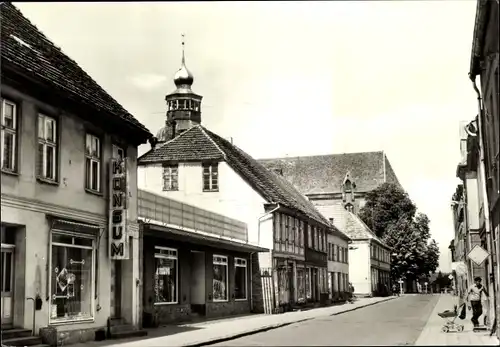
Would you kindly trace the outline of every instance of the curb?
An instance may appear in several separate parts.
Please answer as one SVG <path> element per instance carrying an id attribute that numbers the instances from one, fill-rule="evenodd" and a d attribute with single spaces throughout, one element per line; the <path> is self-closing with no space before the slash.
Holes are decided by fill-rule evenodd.
<path id="1" fill-rule="evenodd" d="M 196 347 L 207 346 L 236 339 L 247 336 L 283 327 L 290 325 L 307 321 L 321 317 L 323 316 L 316 316 L 314 317 L 304 318 L 296 321 L 290 322 L 279 323 L 272 325 L 265 326 L 263 327 L 229 336 L 219 338 L 215 338 L 207 341 L 190 344 L 182 345 L 182 347 Z M 339 312 L 338 312 L 324 316 L 333 316 L 357 310 L 358 309 L 374 305 L 392 300 L 398 297 L 389 297 L 389 298 L 361 306 L 356 307 Z"/>

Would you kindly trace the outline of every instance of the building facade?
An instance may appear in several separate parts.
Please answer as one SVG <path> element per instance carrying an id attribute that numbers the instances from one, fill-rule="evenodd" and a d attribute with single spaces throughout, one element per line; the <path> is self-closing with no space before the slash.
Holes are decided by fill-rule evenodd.
<path id="1" fill-rule="evenodd" d="M 498 317 L 500 313 L 500 288 L 499 251 L 500 199 L 499 156 L 500 138 L 499 95 L 500 91 L 499 76 L 499 6 L 498 1 L 492 1 L 478 0 L 477 5 L 472 47 L 469 76 L 472 82 L 478 98 L 477 132 L 479 151 L 479 175 L 483 181 L 480 188 L 484 197 L 483 207 L 484 211 L 486 248 L 490 255 L 486 261 L 488 274 L 489 288 L 493 299 L 490 304 L 490 320 L 494 322 L 494 316 Z M 497 323 L 497 335 L 500 336 L 500 329 Z M 480 79 L 480 85 L 476 82 L 478 75 Z"/>
<path id="2" fill-rule="evenodd" d="M 349 294 L 349 246 L 350 238 L 343 233 L 339 232 L 333 233 L 328 233 L 328 277 L 329 299 L 333 301 L 333 302 L 345 300 Z"/>
<path id="3" fill-rule="evenodd" d="M 263 273 L 273 277 L 271 292 L 272 304 L 267 311 L 288 309 L 296 304 L 311 301 L 319 301 L 327 296 L 327 234 L 333 227 L 314 207 L 310 202 L 285 180 L 266 169 L 255 160 L 232 143 L 213 133 L 201 125 L 201 97 L 192 91 L 193 76 L 186 67 L 183 53 L 182 65 L 173 79 L 176 87 L 174 92 L 166 96 L 167 106 L 167 123 L 159 132 L 151 150 L 139 158 L 139 188 L 242 221 L 248 225 L 248 241 L 272 251 L 259 254 L 259 266 Z"/>
<path id="4" fill-rule="evenodd" d="M 389 247 L 376 237 L 373 233 L 356 215 L 364 205 L 366 193 L 386 182 L 400 184 L 384 152 L 368 152 L 366 153 L 354 153 L 305 157 L 266 159 L 259 160 L 265 167 L 283 177 L 291 183 L 313 203 L 317 209 L 337 227 L 353 243 L 349 247 L 349 275 L 356 294 L 361 295 L 384 295 L 386 287 L 391 288 L 390 281 L 390 258 Z M 372 257 L 372 247 L 380 248 L 381 260 L 378 253 L 374 253 L 376 257 Z M 388 259 L 384 254 L 389 254 Z"/>
<path id="5" fill-rule="evenodd" d="M 250 313 L 255 298 L 262 294 L 262 285 L 259 277 L 252 274 L 259 274 L 257 253 L 267 250 L 248 243 L 248 231 L 245 223 L 156 194 L 139 190 L 139 215 L 143 237 L 141 241 L 143 296 L 143 327 L 153 327 L 174 322 L 191 321 L 197 318 L 211 318 L 237 314 Z"/>
<path id="6" fill-rule="evenodd" d="M 57 340 L 67 343 L 94 339 L 96 331 L 105 329 L 110 318 L 122 318 L 132 327 L 137 324 L 139 308 L 136 280 L 140 271 L 138 264 L 137 182 L 136 173 L 137 147 L 151 136 L 150 132 L 104 91 L 74 62 L 65 55 L 28 21 L 14 5 L 5 2 L 0 5 L 2 77 L 1 105 L 1 233 L 2 273 L 2 335 L 12 328 L 34 329 L 34 335 L 40 335 L 52 343 Z M 115 159 L 122 163 L 125 157 L 127 162 L 126 173 L 120 165 L 125 192 L 129 193 L 125 210 L 121 211 L 119 242 L 124 252 L 120 260 L 112 260 L 109 241 L 112 236 L 110 227 L 110 163 Z M 9 334 L 9 340 L 1 342 L 15 344 L 16 334 Z M 61 64 L 65 64 L 65 70 L 60 69 Z"/>

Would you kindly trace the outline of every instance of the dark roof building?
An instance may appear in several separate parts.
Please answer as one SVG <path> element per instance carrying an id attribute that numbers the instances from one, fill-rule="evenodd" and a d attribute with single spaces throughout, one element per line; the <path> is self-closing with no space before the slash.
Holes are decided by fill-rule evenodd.
<path id="1" fill-rule="evenodd" d="M 330 226 L 329 222 L 314 206 L 306 197 L 301 194 L 285 179 L 274 174 L 253 158 L 235 145 L 200 125 L 196 125 L 183 132 L 171 140 L 147 152 L 138 159 L 139 166 L 160 163 L 164 164 L 195 161 L 225 161 L 236 172 L 256 191 L 268 202 L 282 205 L 298 212 L 322 224 Z"/>
<path id="2" fill-rule="evenodd" d="M 65 54 L 57 47 L 42 33 L 12 4 L 4 1 L 0 4 L 1 42 L 1 77 L 3 83 L 7 83 L 24 89 L 29 88 L 31 94 L 47 101 L 53 101 L 52 104 L 67 106 L 71 110 L 77 110 L 76 114 L 84 114 L 88 120 L 95 124 L 102 124 L 102 128 L 118 130 L 124 134 L 131 143 L 141 144 L 146 142 L 152 135 L 145 126 L 136 119 L 102 88 L 74 61 Z"/>
<path id="3" fill-rule="evenodd" d="M 382 150 L 378 152 L 372 152 L 350 153 L 326 155 L 294 157 L 267 159 L 260 159 L 259 162 L 267 168 L 282 176 L 290 182 L 302 193 L 308 196 L 318 194 L 332 194 L 341 193 L 346 176 L 349 175 L 351 180 L 356 183 L 356 192 L 361 193 L 371 191 L 383 183 L 388 182 L 394 183 L 399 185 L 399 182 L 386 155 Z"/>

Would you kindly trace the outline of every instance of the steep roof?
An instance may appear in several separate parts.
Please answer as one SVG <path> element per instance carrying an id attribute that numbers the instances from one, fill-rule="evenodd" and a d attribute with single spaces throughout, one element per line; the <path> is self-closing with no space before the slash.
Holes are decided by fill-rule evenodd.
<path id="1" fill-rule="evenodd" d="M 302 193 L 306 195 L 313 194 L 325 194 L 338 193 L 342 192 L 342 184 L 347 173 L 349 173 L 352 181 L 356 183 L 356 192 L 367 192 L 376 188 L 384 182 L 384 175 L 387 182 L 400 184 L 384 152 L 383 151 L 373 152 L 349 153 L 327 155 L 263 159 L 257 160 L 267 168 L 272 170 L 279 169 L 284 177 L 290 182 Z"/>
<path id="2" fill-rule="evenodd" d="M 57 90 L 62 92 L 78 102 L 89 106 L 99 111 L 103 111 L 116 118 L 136 131 L 146 139 L 152 136 L 148 129 L 137 120 L 103 89 L 74 61 L 67 56 L 42 33 L 12 4 L 4 1 L 0 6 L 1 40 L 1 53 L 2 65 L 8 62 L 31 77 L 43 82 Z"/>
<path id="3" fill-rule="evenodd" d="M 364 239 L 374 240 L 380 244 L 387 247 L 387 245 L 371 231 L 369 227 L 356 215 L 340 207 L 336 214 L 338 217 L 334 219 L 334 224 L 337 228 L 341 230 L 350 237 L 353 241 L 358 240 L 366 240 Z"/>
<path id="4" fill-rule="evenodd" d="M 224 161 L 269 203 L 276 203 L 297 211 L 318 222 L 331 228 L 331 224 L 314 206 L 308 199 L 299 192 L 285 179 L 268 170 L 256 160 L 239 148 L 228 141 L 200 125 L 197 125 L 187 130 L 173 139 L 149 151 L 138 158 L 138 165 L 142 166 L 150 164 L 159 163 L 213 160 Z"/>

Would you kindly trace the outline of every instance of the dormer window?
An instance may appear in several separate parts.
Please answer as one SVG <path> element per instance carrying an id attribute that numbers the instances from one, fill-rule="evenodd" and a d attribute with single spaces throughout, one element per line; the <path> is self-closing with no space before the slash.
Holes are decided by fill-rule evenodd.
<path id="1" fill-rule="evenodd" d="M 350 180 L 346 180 L 344 184 L 344 191 L 347 192 L 351 192 L 352 190 L 352 185 Z"/>
<path id="2" fill-rule="evenodd" d="M 217 191 L 219 190 L 218 183 L 218 163 L 203 163 L 202 168 L 203 166 L 203 191 L 207 192 L 208 191 Z"/>
<path id="3" fill-rule="evenodd" d="M 274 168 L 273 171 L 274 173 L 280 176 L 284 175 L 283 174 L 283 170 L 280 168 Z"/>
<path id="4" fill-rule="evenodd" d="M 177 165 L 172 165 L 164 166 L 163 169 L 163 191 L 178 191 L 178 165 L 176 164 Z"/>

